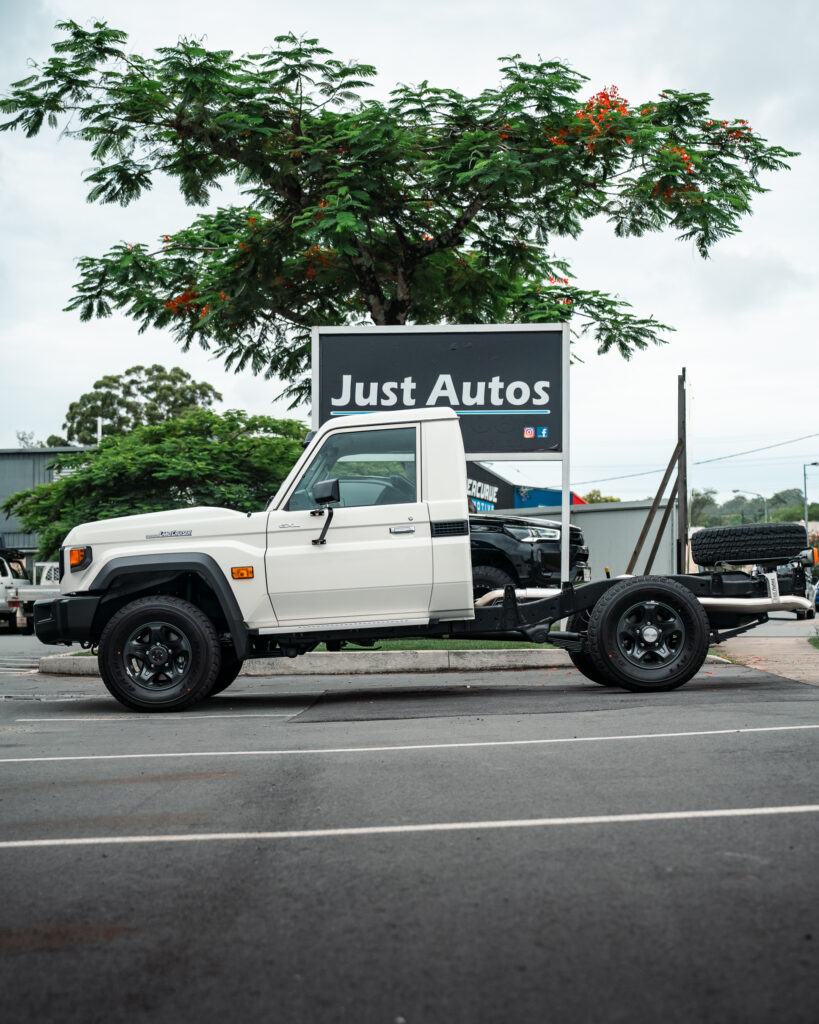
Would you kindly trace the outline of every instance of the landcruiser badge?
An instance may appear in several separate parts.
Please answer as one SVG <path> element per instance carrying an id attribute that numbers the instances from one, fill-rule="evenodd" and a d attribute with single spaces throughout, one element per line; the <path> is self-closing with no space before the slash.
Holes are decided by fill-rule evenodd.
<path id="1" fill-rule="evenodd" d="M 171 531 L 162 531 L 158 533 L 146 535 L 146 539 L 158 539 L 169 538 L 186 537 L 192 535 L 192 530 L 175 530 Z"/>

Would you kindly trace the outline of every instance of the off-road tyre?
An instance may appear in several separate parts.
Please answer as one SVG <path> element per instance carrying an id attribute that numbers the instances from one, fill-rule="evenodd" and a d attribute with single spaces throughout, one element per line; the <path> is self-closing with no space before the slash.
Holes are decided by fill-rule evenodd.
<path id="1" fill-rule="evenodd" d="M 514 579 L 508 574 L 502 570 L 493 566 L 485 565 L 473 566 L 473 600 L 478 598 L 496 589 L 502 589 L 508 585 L 516 585 Z"/>
<path id="2" fill-rule="evenodd" d="M 210 690 L 208 696 L 212 697 L 228 688 L 237 678 L 244 662 L 238 659 L 232 646 L 222 646 L 221 648 L 221 665 L 213 685 Z"/>
<path id="3" fill-rule="evenodd" d="M 658 577 L 626 579 L 616 584 L 601 597 L 592 609 L 588 630 L 589 653 L 596 668 L 614 679 L 614 685 L 636 692 L 668 691 L 683 685 L 695 675 L 704 662 L 708 650 L 710 631 L 707 615 L 697 599 L 676 580 Z"/>
<path id="4" fill-rule="evenodd" d="M 99 643 L 99 667 L 104 685 L 119 702 L 132 710 L 156 712 L 180 711 L 191 707 L 210 693 L 221 668 L 221 647 L 213 624 L 203 612 L 193 604 L 175 597 L 159 595 L 136 599 L 115 613 L 104 628 Z"/>
<path id="5" fill-rule="evenodd" d="M 618 685 L 617 680 L 606 671 L 602 671 L 597 667 L 588 653 L 568 650 L 567 652 L 571 661 L 584 677 L 599 685 L 609 687 Z M 591 609 L 580 612 L 576 612 L 568 618 L 566 627 L 568 632 L 587 632 Z"/>
<path id="6" fill-rule="evenodd" d="M 807 533 L 803 524 L 783 522 L 707 528 L 698 531 L 692 535 L 691 548 L 693 561 L 700 566 L 713 566 L 720 562 L 739 564 L 752 564 L 763 560 L 781 559 L 783 563 L 808 547 Z"/>

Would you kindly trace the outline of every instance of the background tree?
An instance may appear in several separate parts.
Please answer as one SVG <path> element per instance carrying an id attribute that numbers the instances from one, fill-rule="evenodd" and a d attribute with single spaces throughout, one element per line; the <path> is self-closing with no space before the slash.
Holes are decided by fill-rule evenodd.
<path id="1" fill-rule="evenodd" d="M 744 120 L 711 115 L 709 95 L 670 89 L 638 103 L 627 102 L 613 86 L 581 99 L 588 79 L 556 61 L 529 63 L 517 56 L 501 59 L 500 84 L 473 97 L 428 85 L 398 86 L 385 101 L 358 98 L 375 71 L 369 64 L 342 63 L 314 40 L 282 35 L 270 51 L 242 57 L 184 39 L 149 56 L 126 52 L 126 34 L 98 21 L 88 30 L 69 20 L 54 55 L 13 87 L 0 109 L 14 116 L 1 127 L 37 134 L 44 122 L 88 143 L 98 168 L 87 174 L 90 201 L 130 203 L 151 187 L 156 174 L 175 178 L 187 203 L 201 206 L 226 177 L 241 186 L 248 204 L 203 212 L 186 228 L 163 227 L 159 246 L 121 242 L 103 256 L 83 258 L 72 308 L 85 320 L 122 309 L 141 325 L 169 328 L 185 349 L 196 340 L 230 365 L 290 380 L 293 397 L 305 396 L 310 327 L 371 321 L 377 324 L 565 321 L 594 335 L 601 353 L 615 347 L 625 356 L 660 339 L 665 327 L 652 318 L 635 317 L 620 298 L 574 286 L 568 264 L 550 251 L 553 238 L 580 235 L 585 220 L 603 215 L 621 237 L 670 228 L 706 256 L 716 240 L 735 233 L 761 187 L 759 173 L 785 167 L 789 151 L 767 144 Z"/>
<path id="2" fill-rule="evenodd" d="M 186 371 L 179 367 L 168 369 L 158 364 L 147 367 L 133 366 L 120 375 L 107 375 L 95 382 L 91 390 L 69 405 L 63 426 L 68 442 L 87 445 L 97 443 L 97 418 L 103 417 L 102 436 L 126 433 L 141 425 L 154 425 L 180 416 L 194 408 L 210 408 L 215 401 L 221 401 L 222 395 L 209 383 L 195 381 Z M 49 441 L 59 440 L 52 436 Z"/>
<path id="3" fill-rule="evenodd" d="M 68 531 L 81 522 L 204 504 L 254 512 L 264 506 L 299 457 L 306 428 L 297 422 L 231 411 L 221 416 L 209 410 L 195 408 L 179 419 L 135 427 L 129 434 L 105 437 L 97 448 L 59 455 L 52 465 L 66 474 L 55 481 L 10 496 L 1 508 L 20 519 L 26 532 L 40 533 L 39 558 L 53 558 Z"/>
<path id="4" fill-rule="evenodd" d="M 706 488 L 702 490 L 693 489 L 689 499 L 688 510 L 690 525 L 697 526 L 715 525 L 706 518 L 711 517 L 717 512 L 717 505 L 714 499 L 717 494 L 716 489 Z"/>
<path id="5" fill-rule="evenodd" d="M 619 502 L 622 500 L 617 497 L 603 495 L 599 489 L 593 489 L 586 494 L 582 496 L 585 501 L 589 503 L 600 503 Z"/>

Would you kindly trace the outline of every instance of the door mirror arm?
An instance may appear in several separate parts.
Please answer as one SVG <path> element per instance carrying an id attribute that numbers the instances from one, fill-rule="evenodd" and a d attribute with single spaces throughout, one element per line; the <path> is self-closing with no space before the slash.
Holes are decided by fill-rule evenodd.
<path id="1" fill-rule="evenodd" d="M 328 514 L 319 537 L 312 540 L 314 546 L 324 545 L 326 541 L 326 535 L 332 521 L 334 512 L 332 504 L 340 502 L 340 487 L 338 478 L 335 478 L 317 482 L 313 489 L 313 497 L 318 505 L 326 506 Z M 324 508 L 319 508 L 310 512 L 311 516 L 324 515 Z"/>

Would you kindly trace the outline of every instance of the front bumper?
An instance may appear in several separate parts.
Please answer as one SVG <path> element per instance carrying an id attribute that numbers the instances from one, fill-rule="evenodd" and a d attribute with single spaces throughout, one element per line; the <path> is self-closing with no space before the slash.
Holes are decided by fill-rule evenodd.
<path id="1" fill-rule="evenodd" d="M 82 595 L 41 600 L 34 602 L 34 629 L 39 640 L 46 644 L 67 644 L 93 640 L 92 625 L 100 600 L 100 596 Z"/>

